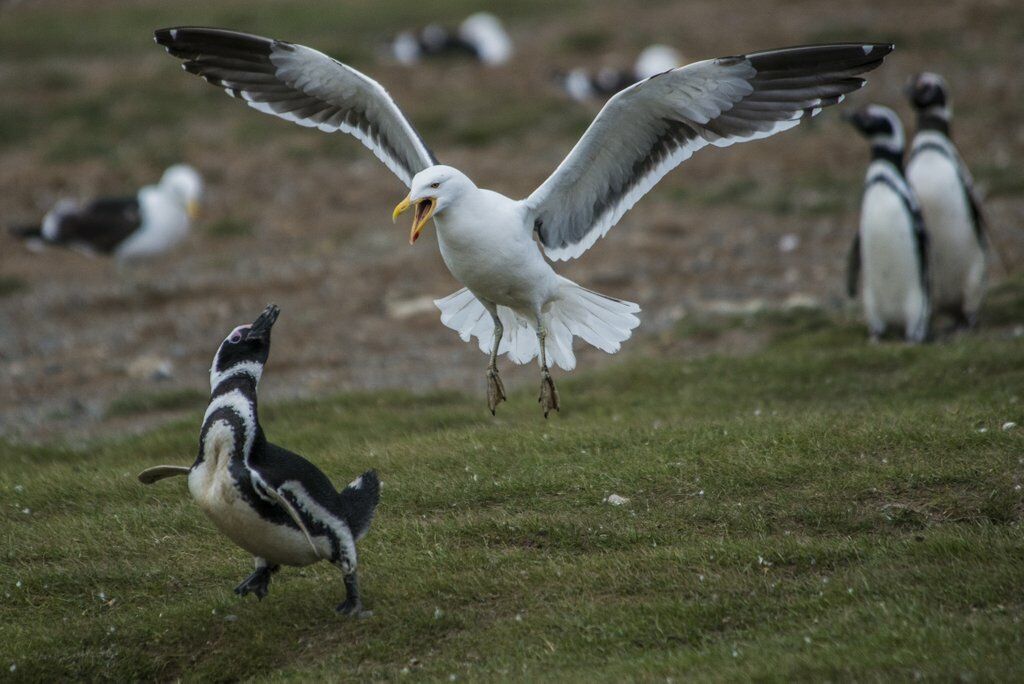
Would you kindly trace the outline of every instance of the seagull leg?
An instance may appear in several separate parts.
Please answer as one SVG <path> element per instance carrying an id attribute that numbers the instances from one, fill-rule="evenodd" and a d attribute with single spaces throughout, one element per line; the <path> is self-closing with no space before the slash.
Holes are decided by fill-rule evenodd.
<path id="1" fill-rule="evenodd" d="M 546 333 L 540 314 L 537 314 L 537 335 L 540 349 L 541 369 L 542 380 L 541 383 L 540 395 L 537 401 L 541 404 L 545 419 L 551 410 L 560 411 L 560 405 L 558 392 L 554 384 L 547 364 L 545 347 Z"/>
<path id="2" fill-rule="evenodd" d="M 483 303 L 492 316 L 494 327 L 493 340 L 489 364 L 486 371 L 488 408 L 494 416 L 498 404 L 506 400 L 506 393 L 497 368 L 497 357 L 500 344 L 503 334 L 503 327 L 497 312 L 496 305 Z"/>

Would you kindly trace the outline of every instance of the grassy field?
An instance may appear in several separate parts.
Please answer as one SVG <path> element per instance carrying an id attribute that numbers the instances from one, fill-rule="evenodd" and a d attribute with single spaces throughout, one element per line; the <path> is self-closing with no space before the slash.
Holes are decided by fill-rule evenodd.
<path id="1" fill-rule="evenodd" d="M 545 423 L 531 393 L 516 393 L 493 420 L 484 411 L 482 394 L 363 394 L 265 406 L 263 421 L 270 438 L 308 455 L 341 484 L 372 465 L 386 482 L 378 520 L 361 546 L 361 575 L 369 618 L 343 620 L 331 610 L 344 593 L 338 573 L 327 565 L 281 571 L 265 601 L 237 600 L 231 590 L 251 569 L 247 555 L 225 542 L 189 500 L 181 479 L 143 488 L 134 475 L 149 464 L 191 462 L 202 403 L 197 400 L 192 418 L 142 436 L 79 447 L 5 445 L 0 487 L 5 503 L 0 510 L 0 673 L 26 679 L 254 679 L 364 678 L 605 680 L 642 679 L 908 679 L 912 677 L 1014 679 L 1024 677 L 1022 610 L 1024 571 L 1021 442 L 1024 426 L 1024 348 L 1010 324 L 1024 316 L 1024 282 L 1011 282 L 992 295 L 987 331 L 923 347 L 865 344 L 863 328 L 810 311 L 688 323 L 676 336 L 716 336 L 736 327 L 771 336 L 764 352 L 687 361 L 643 359 L 561 382 L 565 411 Z M 611 492 L 630 499 L 622 507 L 601 503 Z M 265 384 L 275 382 L 272 358 Z"/>

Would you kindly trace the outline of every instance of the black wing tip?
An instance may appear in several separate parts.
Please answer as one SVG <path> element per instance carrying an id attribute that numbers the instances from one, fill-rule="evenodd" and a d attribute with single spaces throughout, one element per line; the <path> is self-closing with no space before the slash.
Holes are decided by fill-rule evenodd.
<path id="1" fill-rule="evenodd" d="M 170 52 L 175 51 L 192 52 L 198 45 L 255 51 L 267 53 L 275 46 L 284 43 L 271 38 L 224 28 L 192 26 L 177 26 L 158 29 L 154 31 L 154 39 L 156 43 L 165 47 Z"/>

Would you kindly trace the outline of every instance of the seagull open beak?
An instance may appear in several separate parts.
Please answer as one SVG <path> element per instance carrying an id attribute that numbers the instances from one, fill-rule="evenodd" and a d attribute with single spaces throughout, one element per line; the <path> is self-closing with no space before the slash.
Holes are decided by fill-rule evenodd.
<path id="1" fill-rule="evenodd" d="M 194 200 L 189 200 L 186 208 L 187 214 L 190 220 L 195 220 L 199 218 L 200 212 L 200 205 L 198 201 Z"/>
<path id="2" fill-rule="evenodd" d="M 418 239 L 420 233 L 427 222 L 432 217 L 437 205 L 436 198 L 429 197 L 418 201 L 415 204 L 414 218 L 410 235 L 410 246 Z M 398 217 L 413 205 L 408 195 L 403 201 L 396 206 L 393 212 L 393 221 L 397 221 Z"/>

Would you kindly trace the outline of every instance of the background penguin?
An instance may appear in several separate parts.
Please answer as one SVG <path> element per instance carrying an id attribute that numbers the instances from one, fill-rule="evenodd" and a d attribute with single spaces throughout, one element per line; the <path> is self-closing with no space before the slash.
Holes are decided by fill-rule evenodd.
<path id="1" fill-rule="evenodd" d="M 157 255 L 176 245 L 187 235 L 191 221 L 197 218 L 203 187 L 201 176 L 189 165 L 176 164 L 166 170 L 158 184 L 142 187 L 135 196 L 120 198 L 100 198 L 86 204 L 67 199 L 60 200 L 44 217 L 41 224 L 12 229 L 12 233 L 26 242 L 31 249 L 51 244 L 75 248 L 91 253 L 110 254 L 119 259 L 131 259 Z"/>
<path id="2" fill-rule="evenodd" d="M 211 367 L 211 399 L 201 428 L 198 458 L 191 467 L 157 466 L 138 475 L 145 485 L 173 475 L 188 475 L 189 490 L 201 509 L 228 538 L 255 556 L 255 571 L 234 590 L 239 595 L 254 593 L 260 600 L 267 594 L 271 575 L 283 565 L 304 566 L 325 559 L 338 567 L 344 575 L 347 597 L 336 609 L 343 614 L 358 614 L 361 608 L 356 570 L 357 560 L 355 543 L 368 532 L 379 498 L 380 483 L 374 470 L 369 470 L 338 493 L 324 473 L 306 459 L 267 441 L 258 421 L 256 388 L 269 354 L 271 329 L 278 316 L 279 308 L 271 304 L 251 325 L 237 326 L 221 344 Z"/>
<path id="3" fill-rule="evenodd" d="M 876 105 L 869 105 L 852 113 L 846 119 L 871 141 L 872 158 L 867 172 L 862 203 L 860 226 L 851 248 L 848 278 L 848 291 L 851 297 L 855 296 L 858 275 L 863 271 L 862 297 L 864 309 L 872 340 L 877 340 L 891 324 L 901 326 L 908 342 L 923 342 L 928 335 L 930 311 L 927 266 L 928 243 L 919 206 L 903 175 L 904 136 L 899 119 L 891 109 Z"/>
<path id="4" fill-rule="evenodd" d="M 917 113 L 918 127 L 909 155 L 906 174 L 909 183 L 920 201 L 930 241 L 930 265 L 932 301 L 934 310 L 952 315 L 961 328 L 975 325 L 986 287 L 987 249 L 983 215 L 970 173 L 950 138 L 951 103 L 948 88 L 941 76 L 933 73 L 923 73 L 912 78 L 906 93 Z"/>

